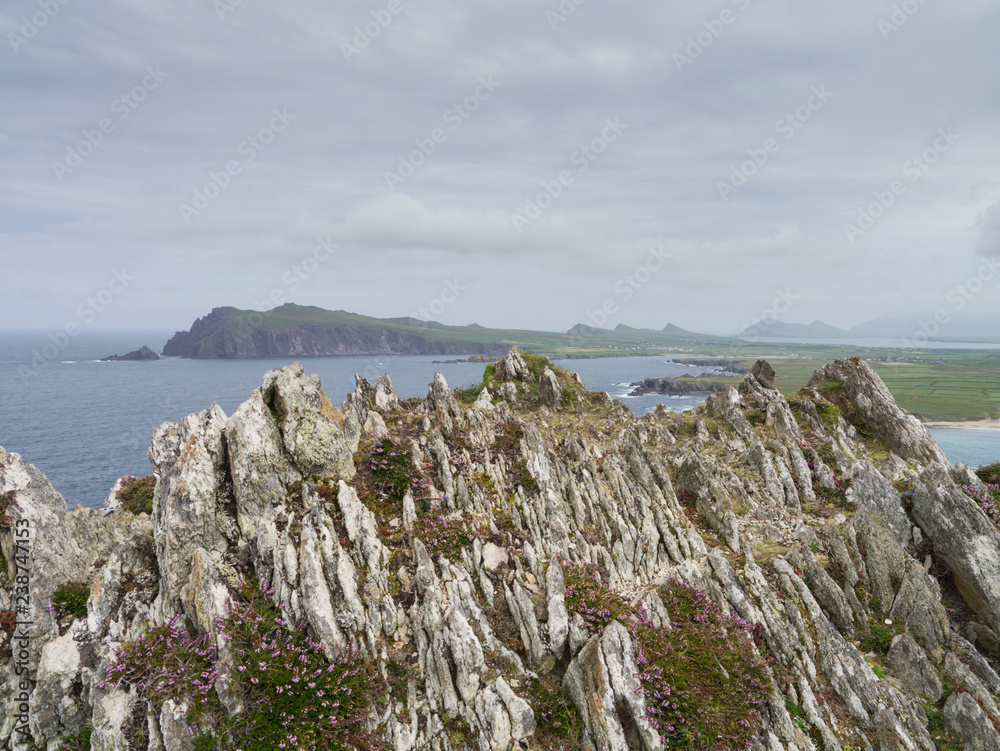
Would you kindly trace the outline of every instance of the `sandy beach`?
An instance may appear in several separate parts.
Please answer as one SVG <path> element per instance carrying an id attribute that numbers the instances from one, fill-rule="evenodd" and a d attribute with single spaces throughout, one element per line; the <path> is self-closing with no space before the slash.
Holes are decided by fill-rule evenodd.
<path id="1" fill-rule="evenodd" d="M 992 420 L 974 420 L 972 421 L 929 421 L 923 423 L 925 427 L 948 428 L 979 429 L 991 429 L 995 430 L 1000 429 L 1000 421 Z"/>

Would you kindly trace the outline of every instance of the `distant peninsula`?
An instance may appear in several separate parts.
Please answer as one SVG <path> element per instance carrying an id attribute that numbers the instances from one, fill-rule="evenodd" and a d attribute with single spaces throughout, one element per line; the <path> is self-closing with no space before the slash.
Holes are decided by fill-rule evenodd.
<path id="1" fill-rule="evenodd" d="M 147 346 L 143 345 L 141 348 L 120 356 L 116 354 L 102 358 L 102 361 L 152 361 L 159 360 L 160 356 Z"/>
<path id="2" fill-rule="evenodd" d="M 583 356 L 633 355 L 658 351 L 692 351 L 692 347 L 728 345 L 731 339 L 693 333 L 668 324 L 664 330 L 638 329 L 620 325 L 614 330 L 599 329 L 579 324 L 565 333 L 487 328 L 476 324 L 453 326 L 408 317 L 381 319 L 338 310 L 334 311 L 312 306 L 286 304 L 265 312 L 219 306 L 194 322 L 189 330 L 176 332 L 164 346 L 164 356 L 206 359 L 226 359 L 268 357 L 299 357 L 345 355 L 425 355 L 501 357 L 516 345 L 556 356 L 574 355 Z"/>

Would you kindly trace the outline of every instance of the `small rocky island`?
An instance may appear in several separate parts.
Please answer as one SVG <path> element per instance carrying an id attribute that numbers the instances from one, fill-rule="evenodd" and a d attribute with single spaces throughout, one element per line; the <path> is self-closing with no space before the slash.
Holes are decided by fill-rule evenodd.
<path id="1" fill-rule="evenodd" d="M 143 345 L 141 348 L 120 356 L 116 354 L 103 358 L 102 361 L 152 361 L 159 360 L 161 357 L 147 346 Z"/>
<path id="2" fill-rule="evenodd" d="M 697 381 L 702 376 L 697 376 L 692 379 L 671 377 L 663 378 L 647 378 L 642 381 L 631 383 L 633 390 L 628 396 L 639 396 L 654 393 L 672 395 L 680 395 L 710 393 L 717 393 L 726 390 L 730 386 L 704 381 Z M 709 374 L 713 377 L 717 374 Z"/>

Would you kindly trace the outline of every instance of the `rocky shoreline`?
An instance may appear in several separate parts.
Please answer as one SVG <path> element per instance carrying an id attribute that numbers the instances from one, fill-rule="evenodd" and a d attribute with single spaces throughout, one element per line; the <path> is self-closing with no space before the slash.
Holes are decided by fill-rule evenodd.
<path id="1" fill-rule="evenodd" d="M 0 448 L 0 548 L 3 554 L 0 625 L 4 630 L 1 742 L 13 749 L 167 750 L 325 748 L 405 751 L 747 749 L 755 751 L 934 751 L 938 748 L 1000 749 L 997 654 L 1000 637 L 1000 533 L 984 506 L 990 492 L 970 469 L 950 465 L 923 425 L 898 407 L 877 375 L 861 360 L 838 361 L 819 369 L 804 389 L 788 399 L 768 386 L 774 372 L 765 363 L 691 413 L 637 416 L 546 360 L 514 351 L 500 360 L 478 388 L 454 394 L 437 374 L 425 399 L 399 400 L 385 375 L 372 385 L 362 378 L 338 409 L 300 364 L 272 371 L 231 416 L 216 405 L 155 430 L 149 452 L 153 475 L 119 480 L 102 510 L 69 509 L 39 469 Z"/>

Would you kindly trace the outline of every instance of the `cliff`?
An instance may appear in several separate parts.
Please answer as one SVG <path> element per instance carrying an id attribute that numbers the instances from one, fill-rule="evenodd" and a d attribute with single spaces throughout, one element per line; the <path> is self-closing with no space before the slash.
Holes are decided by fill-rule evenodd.
<path id="1" fill-rule="evenodd" d="M 215 406 L 156 430 L 149 450 L 154 476 L 120 480 L 103 510 L 68 509 L 41 471 L 0 449 L 0 539 L 8 584 L 0 595 L 0 623 L 12 638 L 2 666 L 0 738 L 11 748 L 176 749 L 588 749 L 599 751 L 674 749 L 999 749 L 996 658 L 1000 623 L 1000 534 L 984 507 L 990 491 L 966 467 L 950 467 L 925 429 L 896 406 L 875 373 L 862 361 L 834 362 L 789 401 L 751 374 L 692 413 L 637 416 L 542 359 L 513 352 L 488 370 L 480 389 L 452 393 L 438 374 L 425 400 L 398 400 L 387 376 L 372 385 L 361 378 L 339 410 L 299 364 L 272 371 L 231 417 Z"/>
<path id="2" fill-rule="evenodd" d="M 458 327 L 448 327 L 415 319 L 383 320 L 336 311 L 327 311 L 317 308 L 287 304 L 265 313 L 228 308 L 216 308 L 207 316 L 196 320 L 189 331 L 176 333 L 164 346 L 163 355 L 206 359 L 268 357 L 302 357 L 340 355 L 416 354 L 450 355 L 461 354 L 502 355 L 510 346 L 483 338 Z"/>

